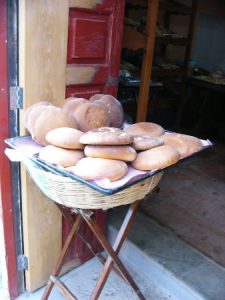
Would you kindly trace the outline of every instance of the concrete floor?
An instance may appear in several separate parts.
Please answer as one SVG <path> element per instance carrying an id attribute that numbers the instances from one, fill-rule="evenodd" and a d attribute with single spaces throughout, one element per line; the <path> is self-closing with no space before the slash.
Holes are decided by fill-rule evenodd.
<path id="1" fill-rule="evenodd" d="M 140 266 L 141 273 L 152 280 L 156 286 L 162 287 L 180 300 L 225 300 L 225 269 L 196 249 L 178 237 L 170 230 L 160 225 L 154 220 L 139 211 L 139 212 L 128 236 L 128 238 L 121 252 L 122 258 L 127 260 L 135 266 Z M 123 219 L 124 211 L 122 208 L 111 210 L 109 217 L 109 237 L 112 241 Z"/>
<path id="2" fill-rule="evenodd" d="M 191 158 L 175 166 L 166 172 L 165 175 L 159 184 L 160 190 L 158 194 L 149 195 L 142 203 L 142 211 L 160 224 L 168 228 L 179 237 L 200 251 L 223 267 L 225 267 L 225 178 L 225 144 L 216 143 L 214 147 Z"/>
<path id="3" fill-rule="evenodd" d="M 95 285 L 95 282 L 103 266 L 95 259 L 93 259 L 88 262 L 74 270 L 63 276 L 63 282 L 72 290 L 79 300 L 88 300 Z M 135 300 L 139 299 L 130 287 L 116 275 L 113 271 L 110 275 L 105 287 L 99 299 L 102 300 Z M 130 266 L 126 264 L 127 268 L 131 273 L 134 279 L 147 299 L 158 300 L 179 300 L 162 288 L 160 288 L 153 282 L 146 277 L 141 275 L 138 269 Z M 16 300 L 24 300 L 28 299 L 33 300 L 39 300 L 43 292 L 43 288 L 33 293 L 26 293 L 17 298 Z M 57 288 L 54 288 L 48 300 L 65 300 L 65 298 L 60 292 Z"/>
<path id="4" fill-rule="evenodd" d="M 225 274 L 225 269 L 181 239 L 168 229 L 158 224 L 149 217 L 139 212 L 135 222 L 120 252 L 120 256 L 136 282 L 145 296 L 147 300 L 225 300 L 225 286 L 224 282 Z M 76 292 L 79 300 L 86 300 L 89 296 L 102 267 L 96 259 L 92 260 L 65 275 L 63 281 L 72 291 Z M 112 272 L 100 298 L 103 300 L 122 300 L 120 299 L 134 300 L 138 299 L 130 287 L 122 281 L 115 273 Z M 110 210 L 109 215 L 108 237 L 111 242 L 114 240 L 119 228 L 127 206 Z M 25 293 L 15 300 L 39 300 L 43 292 L 43 288 L 33 293 Z M 49 300 L 65 300 L 57 288 L 54 288 Z"/>

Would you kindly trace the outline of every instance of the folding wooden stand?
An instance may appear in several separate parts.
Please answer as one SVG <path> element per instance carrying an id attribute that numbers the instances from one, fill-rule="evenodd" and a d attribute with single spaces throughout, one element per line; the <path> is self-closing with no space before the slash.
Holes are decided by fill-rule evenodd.
<path id="1" fill-rule="evenodd" d="M 78 299 L 64 284 L 59 278 L 59 274 L 63 265 L 63 261 L 75 236 L 78 235 L 85 243 L 90 250 L 100 261 L 103 265 L 103 269 L 98 279 L 95 287 L 90 297 L 90 300 L 94 300 L 98 299 L 103 288 L 112 269 L 117 273 L 132 287 L 139 297 L 140 299 L 144 300 L 145 298 L 123 264 L 118 256 L 120 250 L 124 242 L 135 219 L 140 203 L 140 201 L 136 201 L 131 203 L 122 224 L 114 244 L 113 246 L 110 245 L 101 229 L 99 227 L 94 217 L 94 213 L 92 210 L 82 209 L 71 210 L 77 214 L 75 218 L 70 214 L 66 208 L 59 204 L 57 204 L 63 215 L 71 224 L 72 228 L 68 236 L 57 262 L 53 272 L 50 277 L 41 300 L 47 300 L 55 284 L 57 286 L 67 299 L 72 300 Z M 108 255 L 106 260 L 100 253 L 97 253 L 81 231 L 80 226 L 83 219 L 90 228 Z"/>

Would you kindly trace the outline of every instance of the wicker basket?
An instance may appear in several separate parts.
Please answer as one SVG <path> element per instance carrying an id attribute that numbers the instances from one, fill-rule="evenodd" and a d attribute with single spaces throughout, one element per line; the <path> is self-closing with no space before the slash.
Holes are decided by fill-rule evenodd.
<path id="1" fill-rule="evenodd" d="M 57 175 L 45 170 L 27 158 L 24 162 L 26 168 L 36 184 L 47 197 L 56 202 L 69 208 L 92 209 L 107 209 L 121 205 L 125 205 L 144 198 L 159 182 L 162 176 L 162 172 L 137 183 L 119 192 L 112 195 L 105 195 L 77 181 L 65 176 Z"/>

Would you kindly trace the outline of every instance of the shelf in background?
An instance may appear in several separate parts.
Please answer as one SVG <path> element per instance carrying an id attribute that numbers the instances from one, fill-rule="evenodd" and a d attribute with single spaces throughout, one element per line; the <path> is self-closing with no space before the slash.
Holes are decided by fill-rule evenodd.
<path id="1" fill-rule="evenodd" d="M 172 14 L 181 14 L 185 15 L 192 14 L 193 10 L 192 7 L 187 6 L 183 4 L 179 3 L 175 1 L 171 1 L 171 0 L 169 1 L 164 1 L 160 2 L 160 10 L 165 10 L 171 13 Z"/>
<path id="2" fill-rule="evenodd" d="M 164 77 L 169 76 L 185 76 L 186 74 L 186 69 L 185 67 L 181 67 L 176 69 L 165 69 L 158 67 L 154 67 L 153 65 L 152 74 L 154 76 L 160 76 Z"/>
<path id="3" fill-rule="evenodd" d="M 125 25 L 124 28 L 123 39 L 122 44 L 122 48 L 127 48 L 131 50 L 145 49 L 146 47 L 146 35 L 137 31 L 136 28 L 133 27 L 128 25 Z"/>
<path id="4" fill-rule="evenodd" d="M 168 36 L 164 37 L 156 37 L 156 41 L 162 43 L 175 45 L 179 45 L 184 46 L 182 45 L 187 45 L 188 39 L 185 37 L 171 37 Z"/>

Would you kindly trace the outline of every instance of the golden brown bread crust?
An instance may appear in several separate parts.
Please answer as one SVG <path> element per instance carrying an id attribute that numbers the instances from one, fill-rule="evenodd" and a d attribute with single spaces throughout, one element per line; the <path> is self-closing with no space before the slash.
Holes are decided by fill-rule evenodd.
<path id="1" fill-rule="evenodd" d="M 133 161 L 136 157 L 137 153 L 136 152 L 132 147 L 128 146 L 101 146 L 91 145 L 87 145 L 84 150 L 84 152 L 87 157 L 91 157 L 102 158 L 120 160 L 128 162 Z"/>
<path id="2" fill-rule="evenodd" d="M 132 136 L 117 128 L 107 127 L 103 127 L 93 130 L 89 131 L 83 134 L 80 139 L 80 143 L 84 144 L 97 145 L 127 145 L 131 144 L 133 140 Z"/>
<path id="3" fill-rule="evenodd" d="M 149 150 L 150 149 L 163 145 L 164 143 L 163 139 L 160 137 L 141 136 L 134 136 L 134 140 L 131 146 L 136 150 L 139 151 Z"/>
<path id="4" fill-rule="evenodd" d="M 123 123 L 124 117 L 123 109 L 121 104 L 117 99 L 110 95 L 104 95 L 99 99 L 98 99 L 93 103 L 96 103 L 105 106 L 108 112 L 109 116 L 109 126 L 112 127 L 120 128 L 121 127 Z"/>
<path id="5" fill-rule="evenodd" d="M 41 101 L 40 101 L 30 106 L 25 110 L 24 115 L 24 119 L 23 117 L 24 122 L 24 126 L 29 132 L 31 131 L 27 128 L 29 127 L 27 123 L 28 122 L 28 118 L 30 113 L 33 109 L 34 108 L 37 106 L 42 105 L 52 105 L 52 103 L 48 101 L 43 101 L 45 100 Z"/>
<path id="6" fill-rule="evenodd" d="M 141 123 L 136 123 L 131 125 L 128 127 L 124 128 L 124 131 L 134 136 L 138 135 L 143 136 L 151 136 L 155 137 L 160 136 L 164 134 L 164 129 L 159 125 L 154 123 L 148 122 L 139 122 Z"/>
<path id="7" fill-rule="evenodd" d="M 86 132 L 90 130 L 105 126 L 108 126 L 109 122 L 108 112 L 107 112 L 106 108 L 103 107 L 95 103 L 85 103 L 80 105 L 76 108 L 76 109 L 73 115 L 77 121 L 79 129 L 84 132 Z"/>
<path id="8" fill-rule="evenodd" d="M 98 100 L 104 96 L 106 94 L 96 94 L 92 96 L 89 98 L 90 103 L 91 102 L 95 102 L 94 101 Z"/>
<path id="9" fill-rule="evenodd" d="M 167 145 L 163 145 L 149 150 L 143 151 L 138 153 L 136 158 L 131 164 L 135 169 L 146 171 L 150 170 L 154 170 L 164 168 L 176 163 L 180 159 L 180 155 L 178 151 L 174 148 L 171 146 Z"/>
<path id="10" fill-rule="evenodd" d="M 47 106 L 46 108 L 40 115 L 37 119 L 33 130 L 33 139 L 37 142 L 42 145 L 47 145 L 48 143 L 45 137 L 48 132 L 53 129 L 56 128 L 64 127 L 77 128 L 77 125 L 75 119 L 70 115 L 69 115 L 61 109 L 57 107 L 51 106 Z"/>
<path id="11" fill-rule="evenodd" d="M 106 178 L 111 181 L 115 181 L 120 179 L 121 178 L 127 173 L 128 169 L 128 167 L 126 163 L 122 161 L 100 158 L 84 157 L 86 158 L 81 159 L 73 169 L 73 172 L 77 175 L 86 180 L 93 180 Z"/>
<path id="12" fill-rule="evenodd" d="M 79 99 L 81 97 L 71 96 L 69 97 L 67 97 L 62 104 L 66 104 L 64 103 L 75 99 Z"/>
<path id="13" fill-rule="evenodd" d="M 79 150 L 65 149 L 51 145 L 42 148 L 39 153 L 39 158 L 51 164 L 54 164 L 63 167 L 68 167 L 76 165 L 78 161 L 84 157 L 84 155 L 83 151 Z"/>
<path id="14" fill-rule="evenodd" d="M 62 128 L 57 128 L 53 129 L 46 134 L 46 139 L 48 143 L 55 146 L 64 148 L 69 149 L 84 149 L 84 145 L 79 142 L 80 137 L 82 136 L 83 132 L 80 131 L 76 129 L 67 127 L 60 127 Z"/>
<path id="15" fill-rule="evenodd" d="M 201 140 L 195 137 L 189 135 L 174 133 L 170 133 L 172 134 L 167 134 L 162 136 L 162 140 L 163 139 L 165 144 L 168 145 L 170 145 L 177 149 L 177 150 L 180 154 L 182 159 L 183 158 L 186 157 L 196 152 L 200 151 L 203 147 Z"/>
<path id="16" fill-rule="evenodd" d="M 66 111 L 65 112 L 73 114 L 77 108 L 77 107 L 81 105 L 81 104 L 88 103 L 88 100 L 87 100 L 83 98 L 77 98 L 71 97 L 71 99 L 66 101 L 62 106 L 62 110 Z"/>
<path id="17" fill-rule="evenodd" d="M 40 105 L 35 106 L 29 113 L 28 117 L 27 118 L 27 129 L 30 133 L 33 138 L 34 135 L 34 129 L 36 122 L 36 121 L 44 110 L 47 109 L 45 108 L 50 106 L 40 104 Z"/>

